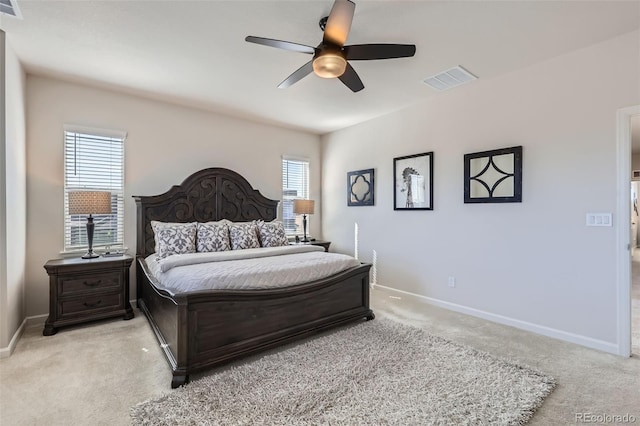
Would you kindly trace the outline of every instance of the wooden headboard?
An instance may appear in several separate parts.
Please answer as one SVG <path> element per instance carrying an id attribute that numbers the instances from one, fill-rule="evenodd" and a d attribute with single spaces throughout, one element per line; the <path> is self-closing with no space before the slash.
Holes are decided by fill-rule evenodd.
<path id="1" fill-rule="evenodd" d="M 155 220 L 165 222 L 205 222 L 226 219 L 236 222 L 248 221 L 262 219 L 268 222 L 276 218 L 278 201 L 269 199 L 253 188 L 246 179 L 234 171 L 223 168 L 208 168 L 197 172 L 188 177 L 179 185 L 175 185 L 165 193 L 153 196 L 134 196 L 137 208 L 137 242 L 136 255 L 147 256 L 155 251 L 155 244 L 151 221 Z"/>

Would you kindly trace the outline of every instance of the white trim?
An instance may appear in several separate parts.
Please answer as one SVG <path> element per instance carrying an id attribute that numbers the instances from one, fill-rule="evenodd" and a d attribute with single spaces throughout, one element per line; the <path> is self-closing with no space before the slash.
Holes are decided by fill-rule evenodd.
<path id="1" fill-rule="evenodd" d="M 616 114 L 617 128 L 616 158 L 617 162 L 617 216 L 616 261 L 617 317 L 617 338 L 618 344 L 616 354 L 627 357 L 631 356 L 631 268 L 630 237 L 631 209 L 630 200 L 631 162 L 631 137 L 630 120 L 633 115 L 640 114 L 640 105 L 619 109 Z"/>
<path id="2" fill-rule="evenodd" d="M 130 249 L 127 247 L 119 246 L 115 245 L 103 245 L 93 246 L 93 251 L 94 249 L 95 254 L 102 255 L 105 250 L 106 252 L 106 247 L 111 247 L 111 251 L 119 251 L 117 252 L 123 251 L 126 255 Z M 87 248 L 82 249 L 66 250 L 62 250 L 58 253 L 63 257 L 73 257 L 83 255 L 87 253 Z"/>
<path id="3" fill-rule="evenodd" d="M 524 330 L 565 341 L 610 353 L 618 354 L 618 345 L 608 342 L 540 325 L 472 308 L 462 305 L 452 303 L 393 288 L 378 284 L 377 283 L 376 288 L 380 288 L 400 293 L 420 299 L 429 304 L 472 316 Z"/>
<path id="4" fill-rule="evenodd" d="M 25 318 L 14 334 L 7 347 L 3 348 L 0 348 L 0 359 L 9 357 L 14 351 L 18 341 L 22 336 L 26 328 L 29 327 L 43 324 L 48 316 L 48 314 L 43 314 L 41 315 L 33 316 Z"/>
<path id="5" fill-rule="evenodd" d="M 44 325 L 45 322 L 48 316 L 48 314 L 40 314 L 42 315 L 31 316 L 26 318 L 26 325 L 27 327 L 31 327 L 39 325 Z"/>
<path id="6" fill-rule="evenodd" d="M 64 124 L 63 141 L 64 168 L 63 215 L 63 242 L 62 253 L 74 253 L 78 250 L 86 250 L 86 243 L 81 244 L 82 240 L 74 241 L 73 236 L 74 223 L 79 232 L 78 223 L 72 221 L 74 215 L 69 214 L 69 195 L 71 191 L 90 189 L 91 190 L 109 191 L 115 199 L 116 208 L 112 217 L 115 216 L 115 240 L 107 244 L 99 238 L 95 243 L 95 248 L 102 248 L 108 246 L 118 247 L 124 245 L 125 201 L 125 150 L 126 132 L 118 130 L 94 129 L 74 125 Z M 87 144 L 87 150 L 77 148 L 78 144 L 81 148 Z M 109 217 L 109 224 L 113 227 L 113 221 Z M 87 154 L 90 150 L 97 155 Z M 95 173 L 89 172 L 91 168 L 95 169 Z"/>
<path id="7" fill-rule="evenodd" d="M 18 328 L 10 341 L 8 346 L 4 348 L 0 348 L 0 359 L 4 358 L 8 358 L 14 351 L 18 341 L 22 335 L 24 331 L 26 323 L 26 318 Z"/>
<path id="8" fill-rule="evenodd" d="M 283 160 L 290 161 L 294 161 L 305 162 L 310 163 L 310 159 L 308 157 L 298 156 L 285 155 L 283 154 L 281 158 Z"/>
<path id="9" fill-rule="evenodd" d="M 104 129 L 78 125 L 72 124 L 64 124 L 62 129 L 66 132 L 87 134 L 104 137 L 122 139 L 124 143 L 126 141 L 127 133 L 126 131 L 109 129 Z"/>
<path id="10" fill-rule="evenodd" d="M 0 348 L 0 359 L 4 358 L 8 358 L 14 351 L 18 341 L 22 335 L 26 326 L 27 319 L 25 318 L 12 337 L 10 341 L 8 346 L 4 348 Z"/>

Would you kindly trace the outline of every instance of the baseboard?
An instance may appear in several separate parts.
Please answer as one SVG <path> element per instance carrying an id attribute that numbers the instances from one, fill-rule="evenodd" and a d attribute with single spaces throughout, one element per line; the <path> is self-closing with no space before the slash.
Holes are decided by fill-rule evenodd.
<path id="1" fill-rule="evenodd" d="M 43 325 L 46 320 L 48 316 L 48 314 L 43 314 L 41 315 L 31 316 L 26 318 L 27 326 L 28 327 Z"/>
<path id="2" fill-rule="evenodd" d="M 28 327 L 39 325 L 44 323 L 48 315 L 44 314 L 25 318 L 14 334 L 7 347 L 0 348 L 0 359 L 4 358 L 8 358 L 14 351 L 18 341 L 23 336 L 24 330 Z"/>
<path id="3" fill-rule="evenodd" d="M 10 341 L 8 346 L 4 348 L 0 348 L 0 358 L 8 358 L 12 354 L 19 339 L 22 335 L 26 327 L 27 319 L 25 318 L 16 331 L 12 337 Z"/>
<path id="4" fill-rule="evenodd" d="M 480 310 L 466 306 L 440 300 L 378 284 L 375 284 L 375 287 L 407 295 L 418 299 L 435 306 L 502 324 L 550 337 L 617 355 L 619 354 L 619 349 L 617 344 L 612 343 L 544 326 L 508 317 Z"/>

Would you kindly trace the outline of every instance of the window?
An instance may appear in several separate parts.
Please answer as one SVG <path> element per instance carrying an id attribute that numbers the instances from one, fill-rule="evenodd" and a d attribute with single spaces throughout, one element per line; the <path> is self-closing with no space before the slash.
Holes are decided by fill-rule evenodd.
<path id="1" fill-rule="evenodd" d="M 64 251 L 73 251 L 86 248 L 88 244 L 86 232 L 87 215 L 69 215 L 69 192 L 80 190 L 111 191 L 111 214 L 99 214 L 93 215 L 95 225 L 93 247 L 116 246 L 123 246 L 124 242 L 124 141 L 126 134 L 122 132 L 91 130 L 67 127 L 64 133 Z"/>
<path id="2" fill-rule="evenodd" d="M 282 202 L 283 216 L 283 221 L 286 233 L 290 236 L 302 231 L 302 218 L 293 213 L 293 199 L 309 199 L 309 162 L 305 160 L 298 160 L 283 158 L 282 165 L 283 198 Z"/>

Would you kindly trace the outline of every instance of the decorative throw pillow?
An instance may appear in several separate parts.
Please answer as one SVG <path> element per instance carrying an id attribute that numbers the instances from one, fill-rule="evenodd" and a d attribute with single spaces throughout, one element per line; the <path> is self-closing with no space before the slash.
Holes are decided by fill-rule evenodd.
<path id="1" fill-rule="evenodd" d="M 229 232 L 231 247 L 232 250 L 246 249 L 251 248 L 258 248 L 260 245 L 258 238 L 256 221 L 233 223 L 229 226 Z"/>
<path id="2" fill-rule="evenodd" d="M 257 224 L 262 247 L 271 247 L 284 246 L 289 244 L 285 231 L 283 223 L 280 221 L 274 221 L 270 222 L 258 221 Z"/>
<path id="3" fill-rule="evenodd" d="M 154 232 L 155 244 L 155 251 L 158 259 L 162 259 L 174 254 L 195 253 L 196 229 L 196 223 L 169 223 L 156 221 L 152 221 L 151 225 Z"/>
<path id="4" fill-rule="evenodd" d="M 197 252 L 213 252 L 226 251 L 231 249 L 229 238 L 229 232 L 228 221 L 217 222 L 197 223 L 197 242 L 196 246 Z"/>

